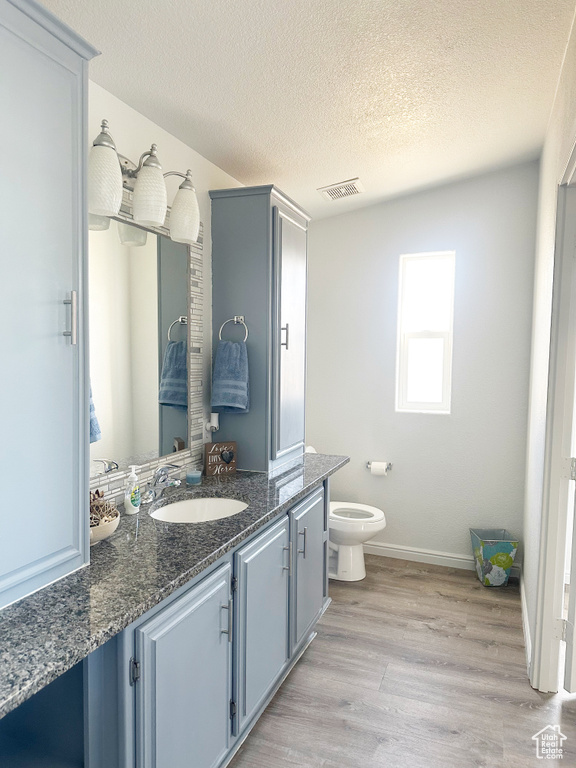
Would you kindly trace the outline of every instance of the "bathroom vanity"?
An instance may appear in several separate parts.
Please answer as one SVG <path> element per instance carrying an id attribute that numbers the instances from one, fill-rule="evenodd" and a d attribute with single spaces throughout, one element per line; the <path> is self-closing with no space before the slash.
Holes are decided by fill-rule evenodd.
<path id="1" fill-rule="evenodd" d="M 233 517 L 207 523 L 175 524 L 154 520 L 144 508 L 137 516 L 123 517 L 115 535 L 92 548 L 91 565 L 0 611 L 3 673 L 0 690 L 0 742 L 0 765 L 12 768 L 41 766 L 48 756 L 54 768 L 130 766 L 192 765 L 196 768 L 215 768 L 227 763 L 314 635 L 314 626 L 327 604 L 327 506 L 329 477 L 349 460 L 345 457 L 308 455 L 274 478 L 258 473 L 239 473 L 236 478 L 207 479 L 195 490 L 168 490 L 157 504 L 163 505 L 182 498 L 211 496 L 241 499 L 249 506 Z M 69 753 L 70 733 L 57 725 L 64 718 L 71 722 L 83 711 L 86 738 Z M 42 734 L 49 731 L 49 754 Z"/>
<path id="2" fill-rule="evenodd" d="M 193 489 L 168 489 L 158 501 L 131 517 L 123 515 L 114 536 L 88 549 L 89 449 L 89 392 L 111 388 L 121 395 L 120 376 L 103 356 L 87 361 L 86 112 L 87 62 L 97 52 L 32 0 L 0 0 L 0 67 L 11 75 L 0 82 L 10 146 L 0 181 L 7 202 L 2 307 L 6 318 L 0 351 L 10 373 L 0 384 L 0 425 L 10 437 L 3 460 L 5 514 L 0 545 L 0 761 L 1 768 L 221 768 L 227 764 L 283 680 L 314 637 L 314 627 L 328 603 L 328 478 L 349 460 L 341 456 L 303 455 L 305 414 L 306 213 L 273 186 L 212 192 L 214 211 L 214 323 L 244 312 L 249 329 L 251 407 L 248 415 L 223 417 L 220 438 L 238 440 L 240 466 L 254 471 L 223 478 L 207 478 Z M 91 456 L 108 469 L 116 464 L 117 472 L 93 476 L 90 485 L 113 499 L 123 494 L 126 462 L 142 464 L 141 482 L 169 460 L 199 466 L 204 438 L 203 363 L 203 242 L 175 246 L 165 225 L 149 229 L 159 240 L 149 244 L 149 273 L 158 272 L 147 311 L 138 284 L 138 311 L 129 321 L 155 344 L 141 349 L 132 338 L 120 355 L 149 363 L 134 376 L 141 388 L 124 391 L 125 401 L 110 404 L 111 412 L 122 414 L 149 394 L 147 407 L 133 413 L 133 422 L 148 428 L 158 417 L 158 371 L 167 342 L 188 339 L 188 416 L 160 410 L 158 427 L 128 444 L 116 418 L 106 419 L 102 395 L 99 406 L 106 439 Z M 111 284 L 117 288 L 119 264 L 136 263 L 134 275 L 143 277 L 143 251 L 130 255 L 104 250 L 118 225 L 134 225 L 130 188 L 124 187 L 122 210 L 94 228 L 91 281 L 102 293 L 90 293 L 91 349 L 120 349 L 112 310 L 131 303 L 126 292 L 102 302 Z M 230 517 L 198 523 L 171 523 L 152 518 L 150 512 L 176 501 L 205 496 L 240 500 L 248 507 Z M 37 456 L 32 479 L 27 453 L 33 434 Z M 112 279 L 102 272 L 107 258 L 115 266 Z"/>

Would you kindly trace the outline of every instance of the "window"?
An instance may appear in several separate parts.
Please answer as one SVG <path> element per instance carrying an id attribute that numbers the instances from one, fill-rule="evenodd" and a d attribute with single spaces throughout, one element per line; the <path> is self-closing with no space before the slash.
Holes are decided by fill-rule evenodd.
<path id="1" fill-rule="evenodd" d="M 396 386 L 396 411 L 450 414 L 453 321 L 455 252 L 428 253 L 401 255 L 400 261 L 398 332 Z"/>

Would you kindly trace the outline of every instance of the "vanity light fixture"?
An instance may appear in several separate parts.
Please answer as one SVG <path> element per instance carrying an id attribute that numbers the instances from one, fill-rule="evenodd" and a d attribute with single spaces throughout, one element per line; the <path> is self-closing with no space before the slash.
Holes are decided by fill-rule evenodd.
<path id="1" fill-rule="evenodd" d="M 177 176 L 184 179 L 177 192 L 171 208 L 169 227 L 170 227 L 170 236 L 173 241 L 188 244 L 196 243 L 198 239 L 200 220 L 199 208 L 190 168 L 185 174 L 175 171 L 167 172 L 164 176 Z"/>
<path id="2" fill-rule="evenodd" d="M 169 176 L 178 176 L 184 180 L 177 191 L 171 210 L 169 224 L 171 240 L 188 244 L 197 243 L 200 223 L 199 207 L 190 169 L 184 174 L 175 170 L 164 174 L 157 153 L 157 144 L 152 144 L 150 150 L 142 154 L 137 165 L 116 151 L 116 147 L 109 132 L 107 120 L 103 120 L 101 133 L 94 142 L 90 155 L 89 178 L 89 212 L 102 216 L 115 216 L 119 213 L 122 200 L 123 186 L 133 191 L 132 212 L 134 222 L 145 226 L 164 227 L 167 209 L 167 194 L 165 178 Z"/>
<path id="3" fill-rule="evenodd" d="M 101 132 L 94 141 L 89 155 L 88 166 L 88 190 L 89 212 L 98 216 L 114 216 L 118 214 L 121 205 L 123 190 L 122 175 L 115 144 L 109 131 L 107 120 L 103 120 L 101 126 Z"/>
<path id="4" fill-rule="evenodd" d="M 138 247 L 146 245 L 147 239 L 147 234 L 146 230 L 136 227 L 124 222 L 118 222 L 118 232 L 120 241 L 123 245 L 133 247 Z"/>
<path id="5" fill-rule="evenodd" d="M 96 231 L 101 231 L 108 230 L 110 226 L 110 218 L 107 216 L 102 216 L 90 213 L 89 212 L 88 217 L 89 230 Z"/>
<path id="6" fill-rule="evenodd" d="M 143 153 L 135 170 L 122 169 L 125 174 L 136 179 L 134 187 L 133 200 L 133 215 L 134 221 L 147 226 L 163 226 L 167 209 L 167 192 L 161 165 L 157 156 L 157 145 L 152 143 L 150 151 Z"/>

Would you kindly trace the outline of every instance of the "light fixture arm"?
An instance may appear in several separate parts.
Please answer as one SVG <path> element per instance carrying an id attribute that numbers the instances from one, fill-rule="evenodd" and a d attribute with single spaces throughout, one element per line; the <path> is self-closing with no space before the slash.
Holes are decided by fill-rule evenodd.
<path id="1" fill-rule="evenodd" d="M 195 191 L 195 189 L 192 180 L 192 173 L 190 169 L 184 174 L 178 171 L 171 171 L 163 174 L 165 178 L 169 176 L 177 176 L 186 180 L 180 185 L 179 189 L 187 189 Z"/>
<path id="2" fill-rule="evenodd" d="M 162 169 L 157 157 L 157 145 L 152 143 L 151 149 L 143 153 L 140 158 L 137 166 L 127 158 L 121 155 L 118 155 L 122 172 L 122 174 L 130 178 L 136 178 L 142 167 L 147 166 Z M 131 166 L 136 166 L 133 168 L 129 167 Z M 123 160 L 128 162 L 122 162 Z"/>

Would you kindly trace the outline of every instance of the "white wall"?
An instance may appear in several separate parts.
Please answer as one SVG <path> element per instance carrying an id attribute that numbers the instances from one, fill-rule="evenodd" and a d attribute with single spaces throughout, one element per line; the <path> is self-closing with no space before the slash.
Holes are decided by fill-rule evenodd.
<path id="1" fill-rule="evenodd" d="M 541 548 L 546 528 L 542 523 L 548 375 L 557 197 L 557 191 L 576 140 L 576 35 L 573 29 L 568 45 L 548 128 L 541 161 L 536 258 L 529 416 L 524 525 L 526 542 L 523 575 L 530 632 L 533 642 L 537 632 L 537 587 Z"/>
<path id="2" fill-rule="evenodd" d="M 332 498 L 368 503 L 385 509 L 388 523 L 379 541 L 471 557 L 468 526 L 507 527 L 516 535 L 522 535 L 527 407 L 538 163 L 527 163 L 311 224 L 309 246 L 307 441 L 322 452 L 348 454 L 352 462 L 332 478 Z M 456 282 L 452 411 L 450 416 L 394 413 L 398 268 L 399 254 L 436 250 L 456 250 Z M 395 465 L 388 477 L 372 477 L 364 467 L 367 460 L 389 460 Z"/>
<path id="3" fill-rule="evenodd" d="M 130 274 L 129 249 L 120 244 L 116 222 L 111 222 L 110 229 L 103 231 L 93 231 L 89 233 L 89 318 L 91 331 L 90 336 L 90 376 L 96 414 L 103 438 L 90 446 L 91 459 L 117 459 L 132 456 L 132 438 L 133 428 L 131 396 L 132 384 L 130 346 Z M 102 465 L 91 465 L 91 474 L 102 471 Z"/>
<path id="4" fill-rule="evenodd" d="M 158 396 L 159 368 L 158 351 L 159 347 L 158 330 L 158 236 L 148 233 L 145 246 L 126 248 L 129 253 L 130 299 L 130 347 L 133 441 L 132 456 L 139 454 L 153 458 L 159 455 L 159 413 Z"/>
<path id="5" fill-rule="evenodd" d="M 188 146 L 108 92 L 94 82 L 89 83 L 89 111 L 88 134 L 91 143 L 100 131 L 100 124 L 103 117 L 109 121 L 110 130 L 119 152 L 137 163 L 141 154 L 153 143 L 157 144 L 159 158 L 165 172 L 172 170 L 185 171 L 191 169 L 198 198 L 201 220 L 204 226 L 204 383 L 204 401 L 207 409 L 209 400 L 211 369 L 211 308 L 212 304 L 211 277 L 210 203 L 208 191 L 214 189 L 241 186 L 239 182 Z M 176 177 L 169 177 L 167 181 L 168 191 L 168 204 L 170 205 L 181 181 Z"/>

